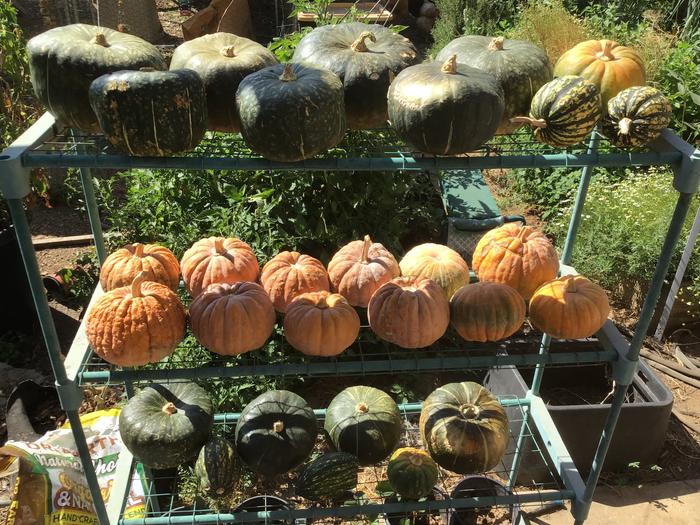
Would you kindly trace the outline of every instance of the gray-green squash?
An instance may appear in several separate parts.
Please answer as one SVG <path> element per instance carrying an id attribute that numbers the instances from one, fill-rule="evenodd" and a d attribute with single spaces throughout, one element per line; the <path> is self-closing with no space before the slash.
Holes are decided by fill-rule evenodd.
<path id="1" fill-rule="evenodd" d="M 234 490 L 237 479 L 237 470 L 235 462 L 235 450 L 227 440 L 218 436 L 212 436 L 201 449 L 195 463 L 194 472 L 199 481 L 200 488 L 211 497 L 219 497 L 229 494 Z"/>

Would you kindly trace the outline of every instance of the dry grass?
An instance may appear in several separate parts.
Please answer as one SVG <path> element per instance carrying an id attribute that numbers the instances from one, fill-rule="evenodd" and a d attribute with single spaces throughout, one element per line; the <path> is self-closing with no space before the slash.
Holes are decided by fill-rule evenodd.
<path id="1" fill-rule="evenodd" d="M 673 47 L 676 40 L 675 36 L 654 27 L 650 26 L 639 34 L 632 45 L 640 55 L 645 65 L 647 79 L 652 80 L 656 79 L 658 73 L 662 67 Z"/>

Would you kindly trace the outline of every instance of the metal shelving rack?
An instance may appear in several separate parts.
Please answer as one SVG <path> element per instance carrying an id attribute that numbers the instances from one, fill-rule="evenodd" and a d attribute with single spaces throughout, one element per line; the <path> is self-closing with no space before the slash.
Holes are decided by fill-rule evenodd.
<path id="1" fill-rule="evenodd" d="M 492 473 L 507 481 L 511 494 L 483 497 L 471 495 L 417 502 L 383 503 L 375 493 L 369 500 L 341 506 L 308 505 L 294 499 L 293 509 L 219 513 L 207 508 L 180 508 L 175 497 L 175 480 L 149 476 L 147 494 L 150 504 L 146 518 L 124 519 L 121 514 L 135 462 L 126 449 L 121 454 L 109 504 L 104 506 L 93 468 L 84 469 L 100 524 L 157 525 L 188 523 L 236 523 L 257 521 L 336 518 L 409 511 L 540 504 L 570 500 L 575 525 L 584 523 L 627 390 L 637 370 L 638 357 L 693 195 L 700 185 L 700 152 L 667 129 L 646 151 L 620 151 L 602 143 L 605 139 L 594 131 L 587 147 L 562 152 L 533 147 L 533 139 L 525 132 L 488 144 L 477 154 L 461 157 L 424 157 L 389 139 L 360 153 L 339 148 L 324 156 L 293 164 L 274 163 L 252 155 L 232 138 L 241 153 L 232 155 L 225 136 L 209 137 L 192 153 L 172 158 L 137 158 L 112 153 L 102 137 L 73 135 L 59 128 L 48 112 L 0 155 L 0 186 L 11 214 L 53 370 L 60 399 L 72 427 L 83 466 L 91 464 L 78 414 L 83 387 L 90 384 L 124 384 L 127 395 L 132 395 L 134 383 L 151 380 L 166 381 L 263 375 L 321 377 L 435 371 L 458 371 L 508 366 L 535 366 L 531 388 L 523 399 L 502 398 L 503 405 L 517 408 L 521 431 L 512 437 L 514 449 Z M 356 346 L 335 359 L 307 358 L 284 349 L 281 335 L 275 336 L 286 358 L 272 362 L 255 353 L 230 359 L 213 356 L 188 361 L 183 348 L 157 366 L 126 369 L 110 366 L 91 354 L 83 323 L 68 353 L 63 359 L 33 247 L 22 200 L 30 193 L 29 172 L 34 167 L 68 167 L 79 168 L 99 262 L 107 256 L 91 176 L 91 168 L 164 168 L 213 170 L 374 171 L 521 168 L 583 168 L 561 261 L 563 274 L 576 272 L 569 264 L 591 177 L 594 167 L 670 165 L 674 172 L 673 184 L 679 195 L 634 335 L 628 342 L 609 320 L 594 338 L 583 342 L 552 341 L 548 334 L 521 333 L 501 344 L 472 346 L 448 335 L 431 348 L 419 351 L 407 351 L 377 342 L 365 327 Z M 571 459 L 538 392 L 546 366 L 587 363 L 610 362 L 615 386 L 611 407 L 588 477 L 584 480 Z M 524 487 L 515 483 L 524 447 L 533 447 L 550 471 L 551 481 Z M 401 405 L 406 420 L 403 444 L 417 444 L 415 416 L 421 408 L 419 403 Z M 383 476 L 382 465 L 363 470 L 363 484 Z M 217 414 L 214 421 L 225 428 L 234 423 L 238 414 Z M 447 489 L 454 479 L 443 471 L 441 484 Z M 563 351 L 550 352 L 550 346 L 564 346 Z M 103 293 L 98 285 L 92 300 Z M 323 418 L 324 410 L 316 410 L 318 417 Z"/>

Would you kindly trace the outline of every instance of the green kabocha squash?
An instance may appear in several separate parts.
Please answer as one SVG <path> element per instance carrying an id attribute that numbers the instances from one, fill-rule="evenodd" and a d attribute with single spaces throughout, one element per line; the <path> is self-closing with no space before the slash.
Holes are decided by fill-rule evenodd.
<path id="1" fill-rule="evenodd" d="M 287 162 L 304 160 L 335 146 L 342 140 L 346 126 L 342 81 L 331 71 L 305 65 L 287 63 L 265 68 L 246 77 L 239 86 L 236 97 L 236 103 L 241 125 L 241 134 L 251 149 L 269 160 Z"/>
<path id="2" fill-rule="evenodd" d="M 384 126 L 387 119 L 387 91 L 395 76 L 402 70 L 416 62 L 417 52 L 412 43 L 406 38 L 381 25 L 353 22 L 317 27 L 303 37 L 296 48 L 293 57 L 293 62 L 302 62 L 333 71 L 341 80 L 344 86 L 345 108 L 348 127 L 352 129 L 366 129 Z"/>
<path id="3" fill-rule="evenodd" d="M 188 382 L 167 384 L 153 384 L 144 388 L 128 401 L 119 415 L 119 428 L 122 440 L 129 451 L 142 463 L 153 468 L 169 468 L 177 466 L 194 458 L 208 439 L 213 422 L 213 406 L 206 392 L 196 384 Z"/>
<path id="4" fill-rule="evenodd" d="M 601 117 L 601 99 L 599 90 L 594 84 L 578 76 L 564 76 L 550 81 L 538 90 L 531 103 L 529 117 L 513 117 L 512 122 L 529 124 L 533 129 L 533 134 L 538 141 L 559 148 L 565 148 L 579 143 L 590 134 Z"/>
<path id="5" fill-rule="evenodd" d="M 361 465 L 370 465 L 386 458 L 395 447 L 399 440 L 402 428 L 402 421 L 398 407 L 392 398 L 381 390 L 367 386 L 352 386 L 337 394 L 327 408 L 324 427 L 337 450 L 350 453 L 357 457 Z"/>
<path id="6" fill-rule="evenodd" d="M 252 470 L 267 476 L 282 474 L 301 464 L 311 454 L 318 432 L 317 421 L 313 411 L 303 398 L 291 392 L 283 390 L 271 390 L 257 397 L 246 406 L 240 416 L 235 431 L 235 446 L 241 460 Z"/>
<path id="7" fill-rule="evenodd" d="M 171 60 L 170 69 L 190 69 L 196 71 L 204 83 L 206 91 L 208 114 L 208 129 L 229 132 L 237 132 L 240 128 L 235 102 L 235 95 L 241 81 L 250 74 L 277 63 L 276 58 L 268 49 L 254 41 L 228 33 L 216 33 L 204 35 L 184 43 L 177 47 Z"/>
<path id="8" fill-rule="evenodd" d="M 312 501 L 339 499 L 357 487 L 358 479 L 358 472 L 359 464 L 357 458 L 352 454 L 341 452 L 330 452 L 318 457 L 305 466 L 298 476 L 296 494 Z"/>
<path id="9" fill-rule="evenodd" d="M 453 40 L 437 54 L 436 60 L 440 62 L 449 59 L 453 54 L 457 54 L 457 62 L 473 67 L 491 74 L 498 80 L 504 92 L 504 111 L 497 133 L 509 133 L 520 125 L 510 122 L 510 118 L 527 113 L 533 96 L 540 87 L 552 79 L 552 69 L 548 58 L 543 49 L 527 41 L 475 35 L 466 35 Z"/>
<path id="10" fill-rule="evenodd" d="M 237 480 L 237 472 L 235 462 L 235 450 L 226 439 L 216 436 L 212 436 L 201 449 L 195 463 L 194 472 L 199 481 L 200 487 L 206 494 L 212 497 L 218 497 L 232 493 Z"/>
<path id="11" fill-rule="evenodd" d="M 504 108 L 503 91 L 496 79 L 490 74 L 456 62 L 456 55 L 453 55 L 442 64 L 436 62 L 420 64 L 404 69 L 391 84 L 388 94 L 388 111 L 391 124 L 401 138 L 418 150 L 427 153 L 443 155 L 453 155 L 473 151 L 481 146 L 494 135 L 501 120 Z"/>
<path id="12" fill-rule="evenodd" d="M 89 92 L 90 102 L 105 136 L 114 148 L 128 155 L 141 156 L 167 156 L 194 149 L 202 138 L 206 129 L 207 110 L 204 86 L 196 72 L 190 70 L 156 71 L 147 69 L 136 71 L 121 71 L 101 76 L 92 83 Z"/>
<path id="13" fill-rule="evenodd" d="M 658 137 L 663 129 L 667 127 L 671 118 L 671 106 L 667 98 L 658 90 L 652 87 L 643 86 L 627 88 L 608 101 L 608 112 L 603 121 L 602 132 L 607 137 L 616 145 L 624 148 L 645 146 Z"/>
<path id="14" fill-rule="evenodd" d="M 392 454 L 387 467 L 388 480 L 395 492 L 403 498 L 415 500 L 422 498 L 431 493 L 438 479 L 439 473 L 438 466 L 426 451 L 410 447 L 398 449 Z"/>
<path id="15" fill-rule="evenodd" d="M 90 84 L 101 75 L 115 71 L 150 67 L 161 70 L 167 69 L 167 65 L 156 47 L 139 37 L 106 28 L 83 24 L 74 24 L 55 28 L 40 34 L 29 40 L 27 47 L 31 80 L 36 96 L 59 122 L 75 129 L 91 132 L 99 132 L 98 122 L 89 103 L 88 94 Z"/>
<path id="16" fill-rule="evenodd" d="M 464 474 L 485 472 L 497 465 L 505 452 L 509 435 L 508 419 L 503 408 L 497 399 L 481 385 L 471 382 L 449 383 L 438 388 L 429 395 L 423 404 L 419 422 L 421 437 L 432 458 L 442 467 L 453 472 Z"/>

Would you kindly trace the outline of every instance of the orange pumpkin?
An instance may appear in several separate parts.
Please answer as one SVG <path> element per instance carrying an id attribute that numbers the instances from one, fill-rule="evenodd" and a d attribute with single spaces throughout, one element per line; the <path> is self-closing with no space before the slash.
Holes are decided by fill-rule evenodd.
<path id="1" fill-rule="evenodd" d="M 431 279 L 440 285 L 449 299 L 456 290 L 469 283 L 469 269 L 467 264 L 457 252 L 447 246 L 431 243 L 427 243 L 416 246 L 407 252 L 400 262 L 401 273 L 405 276 L 419 276 Z"/>
<path id="2" fill-rule="evenodd" d="M 211 284 L 225 283 L 230 284 L 242 281 L 256 281 L 259 271 L 259 266 L 256 256 L 248 244 L 236 238 L 210 237 L 198 241 L 189 249 L 184 254 L 181 261 L 181 269 L 184 282 L 189 293 L 194 297 L 198 295 Z"/>
<path id="3" fill-rule="evenodd" d="M 605 292 L 601 287 L 581 275 L 568 275 L 548 282 L 543 285 L 535 292 L 530 301 L 529 312 L 530 321 L 534 327 L 556 338 L 569 339 L 577 339 L 589 337 L 596 333 L 607 320 L 610 310 L 608 299 Z"/>
<path id="4" fill-rule="evenodd" d="M 140 272 L 129 286 L 114 289 L 101 296 L 90 309 L 87 315 L 87 336 L 93 351 L 107 362 L 122 366 L 136 366 L 156 362 L 171 354 L 184 336 L 185 326 L 185 311 L 177 295 L 165 285 L 147 280 L 147 272 Z"/>
<path id="5" fill-rule="evenodd" d="M 370 236 L 366 235 L 363 240 L 352 241 L 340 249 L 333 257 L 328 266 L 328 273 L 333 289 L 345 297 L 351 305 L 366 308 L 373 293 L 383 284 L 400 275 L 400 268 L 394 256 L 380 243 L 372 243 Z"/>
<path id="6" fill-rule="evenodd" d="M 258 283 L 242 281 L 234 284 L 212 284 L 194 299 L 189 310 L 192 331 L 199 342 L 209 350 L 219 355 L 234 356 L 262 347 L 270 336 L 274 328 L 276 316 L 272 303 L 263 288 Z"/>
<path id="7" fill-rule="evenodd" d="M 340 354 L 353 343 L 359 334 L 360 320 L 356 311 L 342 295 L 323 291 L 301 294 L 288 305 L 284 320 L 285 337 L 292 347 L 307 355 L 316 356 L 334 356 Z"/>
<path id="8" fill-rule="evenodd" d="M 521 295 L 511 287 L 499 283 L 487 282 L 480 282 L 462 287 L 453 295 L 450 302 L 451 310 L 451 325 L 464 340 L 481 342 L 496 341 L 509 337 L 519 330 L 525 319 L 525 303 Z"/>
<path id="9" fill-rule="evenodd" d="M 306 292 L 329 291 L 329 284 L 328 275 L 322 263 L 313 257 L 295 252 L 284 251 L 275 256 L 264 265 L 260 278 L 261 284 L 270 297 L 276 310 L 284 314 L 289 304 L 298 296 Z"/>
<path id="10" fill-rule="evenodd" d="M 368 318 L 371 329 L 381 338 L 404 348 L 421 348 L 433 344 L 444 334 L 449 324 L 449 303 L 445 294 L 441 287 L 430 279 L 418 276 L 409 276 L 396 278 L 380 287 L 371 298 L 368 307 Z"/>
<path id="11" fill-rule="evenodd" d="M 146 272 L 147 280 L 160 283 L 175 291 L 179 284 L 180 267 L 176 258 L 168 248 L 159 245 L 135 243 L 126 246 L 115 251 L 106 258 L 100 270 L 100 283 L 104 291 L 108 291 L 131 284 L 136 276 L 142 271 Z"/>
<path id="12" fill-rule="evenodd" d="M 521 226 L 516 223 L 508 223 L 485 234 L 478 243 L 475 249 L 472 262 L 473 268 L 480 281 L 498 282 L 510 286 L 515 289 L 527 300 L 540 285 L 556 277 L 559 269 L 559 261 L 556 251 L 545 235 L 527 226 Z"/>
<path id="13" fill-rule="evenodd" d="M 589 40 L 578 44 L 563 54 L 556 63 L 554 70 L 554 77 L 560 77 L 568 75 L 580 76 L 590 81 L 598 87 L 601 93 L 603 107 L 607 108 L 607 102 L 621 91 L 632 86 L 645 86 L 645 73 L 643 61 L 636 51 L 628 47 L 622 46 L 611 40 Z"/>

